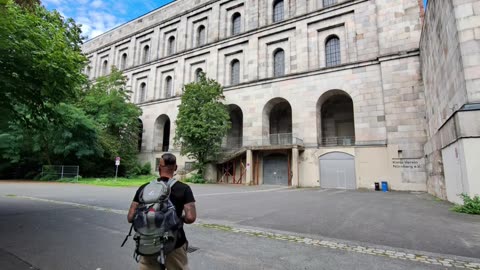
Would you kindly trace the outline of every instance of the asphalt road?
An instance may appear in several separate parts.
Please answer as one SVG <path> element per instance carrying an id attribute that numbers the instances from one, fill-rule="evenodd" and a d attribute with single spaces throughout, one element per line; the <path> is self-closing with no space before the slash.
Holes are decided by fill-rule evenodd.
<path id="1" fill-rule="evenodd" d="M 400 251 L 420 253 L 438 257 L 456 259 L 458 255 L 471 258 L 459 258 L 472 262 L 479 262 L 480 248 L 478 239 L 480 231 L 480 218 L 448 212 L 449 204 L 437 201 L 425 194 L 354 192 L 327 191 L 311 189 L 288 190 L 275 187 L 239 187 L 203 185 L 193 187 L 196 198 L 201 223 L 227 224 L 235 228 L 254 228 L 267 231 L 280 231 L 284 234 L 305 235 L 317 239 L 325 239 L 355 245 L 372 246 L 396 252 Z M 120 249 L 120 244 L 129 229 L 125 216 L 135 188 L 112 188 L 62 184 L 0 183 L 0 270 L 19 269 L 63 270 L 90 269 L 138 269 L 132 257 L 133 242 Z M 441 266 L 406 260 L 402 260 L 327 247 L 309 245 L 230 230 L 221 230 L 198 225 L 186 227 L 191 245 L 199 249 L 189 255 L 192 269 L 446 269 Z"/>

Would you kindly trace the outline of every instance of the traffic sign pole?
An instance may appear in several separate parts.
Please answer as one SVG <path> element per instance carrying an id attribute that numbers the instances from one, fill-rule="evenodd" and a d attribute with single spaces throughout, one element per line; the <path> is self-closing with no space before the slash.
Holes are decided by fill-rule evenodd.
<path id="1" fill-rule="evenodd" d="M 118 167 L 120 164 L 120 157 L 116 157 L 115 160 L 115 164 L 116 168 L 115 173 L 115 182 L 117 179 L 118 171 Z"/>

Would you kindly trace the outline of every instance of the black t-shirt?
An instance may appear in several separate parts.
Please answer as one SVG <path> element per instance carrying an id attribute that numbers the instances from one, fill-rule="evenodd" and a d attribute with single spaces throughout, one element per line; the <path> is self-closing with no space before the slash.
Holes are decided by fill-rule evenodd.
<path id="1" fill-rule="evenodd" d="M 177 181 L 171 188 L 170 200 L 175 207 L 176 211 L 178 217 L 181 218 L 184 209 L 184 205 L 188 203 L 195 202 L 195 199 L 192 192 L 191 188 L 187 185 L 181 182 Z M 180 231 L 175 248 L 178 248 L 184 245 L 187 240 L 183 228 L 181 228 Z M 139 203 L 140 203 L 139 197 L 145 186 L 150 183 L 146 183 L 140 186 L 135 195 L 133 201 Z M 167 178 L 158 179 L 158 181 L 162 180 L 163 181 L 168 181 Z"/>

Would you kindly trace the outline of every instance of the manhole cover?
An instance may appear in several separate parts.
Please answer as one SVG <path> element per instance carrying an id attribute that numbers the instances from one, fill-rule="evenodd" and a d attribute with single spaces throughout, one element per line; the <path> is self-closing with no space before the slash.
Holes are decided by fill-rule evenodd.
<path id="1" fill-rule="evenodd" d="M 192 253 L 198 250 L 199 248 L 191 246 L 190 245 L 187 249 L 188 254 L 189 253 Z"/>

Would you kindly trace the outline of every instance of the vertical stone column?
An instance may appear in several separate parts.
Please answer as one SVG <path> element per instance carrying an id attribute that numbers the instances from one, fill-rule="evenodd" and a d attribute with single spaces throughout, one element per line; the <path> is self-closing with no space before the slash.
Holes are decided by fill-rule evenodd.
<path id="1" fill-rule="evenodd" d="M 252 171 L 253 165 L 253 159 L 252 150 L 248 149 L 247 152 L 247 157 L 246 161 L 247 165 L 246 176 L 246 180 L 245 184 L 247 185 L 251 185 L 253 178 L 253 169 Z"/>
<path id="2" fill-rule="evenodd" d="M 298 187 L 299 185 L 299 173 L 298 169 L 299 153 L 297 146 L 294 146 L 292 150 L 291 170 L 292 174 L 292 187 Z"/>

